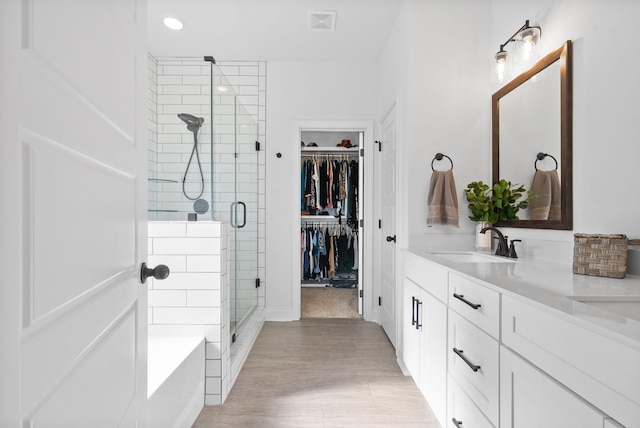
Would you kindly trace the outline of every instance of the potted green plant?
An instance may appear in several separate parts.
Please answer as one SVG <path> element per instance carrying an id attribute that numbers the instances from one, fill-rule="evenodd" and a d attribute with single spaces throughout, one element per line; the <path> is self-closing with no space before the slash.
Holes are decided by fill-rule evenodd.
<path id="1" fill-rule="evenodd" d="M 501 179 L 491 187 L 481 181 L 475 181 L 468 184 L 465 193 L 469 208 L 472 214 L 469 218 L 474 221 L 478 222 L 476 229 L 476 248 L 481 249 L 490 249 L 491 245 L 491 239 L 489 234 L 481 235 L 479 231 L 502 220 L 511 220 L 518 219 L 517 213 L 521 209 L 526 209 L 529 203 L 529 199 L 535 197 L 532 193 L 526 190 L 523 185 L 513 184 L 509 181 Z"/>

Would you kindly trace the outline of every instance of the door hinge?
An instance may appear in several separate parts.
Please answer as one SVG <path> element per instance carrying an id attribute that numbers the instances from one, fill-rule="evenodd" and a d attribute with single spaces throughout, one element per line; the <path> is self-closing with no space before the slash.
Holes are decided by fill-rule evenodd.
<path id="1" fill-rule="evenodd" d="M 260 143 L 259 141 L 255 141 L 255 149 L 256 151 L 260 151 Z"/>
<path id="2" fill-rule="evenodd" d="M 382 142 L 377 140 L 376 139 L 375 144 L 378 144 L 378 151 L 382 151 Z"/>
<path id="3" fill-rule="evenodd" d="M 233 333 L 232 336 L 232 343 L 235 343 L 236 339 L 236 333 Z"/>
<path id="4" fill-rule="evenodd" d="M 362 227 L 364 227 L 364 221 L 362 218 L 359 222 L 359 226 Z"/>
<path id="5" fill-rule="evenodd" d="M 261 279 L 257 278 L 255 280 L 255 288 L 259 288 L 260 286 L 260 280 Z"/>
<path id="6" fill-rule="evenodd" d="M 381 296 L 379 296 L 378 301 L 378 305 L 381 306 L 382 306 L 382 300 Z"/>
<path id="7" fill-rule="evenodd" d="M 380 218 L 378 221 L 378 226 L 380 230 L 382 227 L 382 221 Z"/>
<path id="8" fill-rule="evenodd" d="M 361 290 L 363 289 L 359 290 L 359 297 L 362 298 L 363 298 L 363 290 Z"/>
<path id="9" fill-rule="evenodd" d="M 364 155 L 364 148 L 361 148 L 360 151 L 360 157 L 363 157 Z"/>

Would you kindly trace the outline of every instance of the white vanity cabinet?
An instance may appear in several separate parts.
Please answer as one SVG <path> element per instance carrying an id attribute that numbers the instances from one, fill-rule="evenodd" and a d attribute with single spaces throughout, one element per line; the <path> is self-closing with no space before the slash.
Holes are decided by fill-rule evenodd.
<path id="1" fill-rule="evenodd" d="M 444 426 L 446 415 L 446 388 L 447 308 L 446 304 L 447 286 L 447 271 L 418 257 L 407 257 L 404 264 L 403 291 L 403 358 L 406 366 L 440 423 Z"/>
<path id="2" fill-rule="evenodd" d="M 635 299 L 640 293 L 640 279 L 613 280 L 576 276 L 564 266 L 535 260 L 517 260 L 517 265 L 468 263 L 452 261 L 435 253 L 406 251 L 403 260 L 403 360 L 443 428 L 640 428 L 640 319 L 584 305 L 570 297 L 581 291 L 604 296 L 611 289 L 613 298 L 624 292 Z"/>
<path id="3" fill-rule="evenodd" d="M 449 277 L 448 303 L 449 307 L 448 332 L 448 365 L 449 379 L 454 379 L 457 385 L 449 385 L 449 389 L 458 387 L 479 410 L 474 420 L 467 420 L 467 426 L 484 425 L 488 422 L 493 426 L 498 426 L 499 414 L 499 333 L 500 295 L 495 291 L 450 272 Z M 461 414 L 470 411 L 458 406 L 450 407 L 449 421 L 460 420 Z M 459 397 L 460 403 L 465 402 Z"/>
<path id="4" fill-rule="evenodd" d="M 530 428 L 551 427 L 574 428 L 602 428 L 606 417 L 585 401 L 540 370 L 521 358 L 505 347 L 500 348 L 500 428 Z"/>
<path id="5" fill-rule="evenodd" d="M 550 379 L 555 379 L 565 388 L 613 418 L 627 428 L 640 428 L 640 353 L 638 349 L 606 337 L 527 302 L 503 294 L 502 299 L 502 343 L 541 370 Z M 501 427 L 519 427 L 522 425 L 509 425 L 510 415 L 504 412 L 509 401 L 508 379 L 502 381 L 501 399 L 503 414 Z M 527 402 L 528 411 L 535 412 L 536 406 L 532 403 Z M 603 416 L 597 426 L 603 426 Z M 565 426 L 589 426 L 575 424 Z"/>

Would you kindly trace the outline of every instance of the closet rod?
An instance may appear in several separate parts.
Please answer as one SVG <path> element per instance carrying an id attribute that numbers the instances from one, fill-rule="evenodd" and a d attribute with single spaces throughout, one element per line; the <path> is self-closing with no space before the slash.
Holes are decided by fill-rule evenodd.
<path id="1" fill-rule="evenodd" d="M 302 158 L 311 159 L 342 159 L 346 160 L 351 159 L 358 159 L 358 153 L 331 154 L 327 153 L 302 153 L 301 156 Z"/>

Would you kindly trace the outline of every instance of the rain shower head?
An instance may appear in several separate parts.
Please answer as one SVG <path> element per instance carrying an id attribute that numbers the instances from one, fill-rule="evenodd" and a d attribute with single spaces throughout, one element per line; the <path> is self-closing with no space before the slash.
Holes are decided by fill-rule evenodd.
<path id="1" fill-rule="evenodd" d="M 199 118 L 189 114 L 185 113 L 181 113 L 177 116 L 187 124 L 188 130 L 192 132 L 197 133 L 200 128 L 204 122 L 204 118 Z"/>

